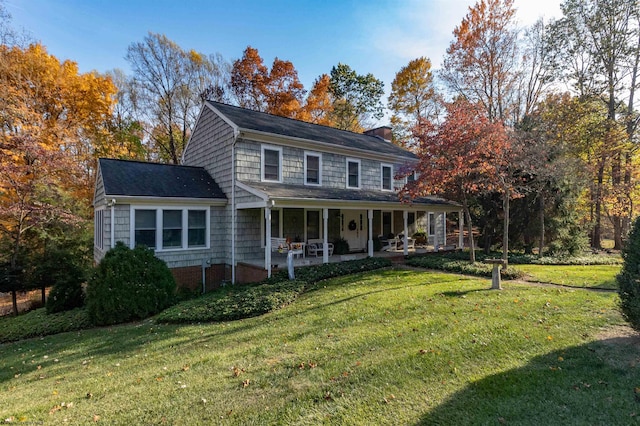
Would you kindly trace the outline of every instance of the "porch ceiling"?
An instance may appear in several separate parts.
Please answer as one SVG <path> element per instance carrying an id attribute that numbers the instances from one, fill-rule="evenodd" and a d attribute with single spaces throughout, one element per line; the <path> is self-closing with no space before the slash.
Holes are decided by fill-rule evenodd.
<path id="1" fill-rule="evenodd" d="M 461 205 L 438 197 L 422 197 L 411 200 L 401 201 L 396 192 L 388 192 L 356 189 L 317 187 L 265 182 L 239 182 L 240 184 L 262 199 L 274 201 L 274 206 L 281 207 L 294 207 L 309 206 L 329 208 L 333 207 L 344 208 L 401 209 L 439 211 L 460 211 Z"/>

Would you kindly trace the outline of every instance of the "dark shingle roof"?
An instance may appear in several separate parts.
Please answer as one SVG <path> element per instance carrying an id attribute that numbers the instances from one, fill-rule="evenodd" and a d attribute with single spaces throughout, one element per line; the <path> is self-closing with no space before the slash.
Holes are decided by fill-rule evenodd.
<path id="1" fill-rule="evenodd" d="M 299 200 L 303 199 L 324 200 L 359 201 L 362 202 L 384 202 L 399 203 L 401 202 L 396 192 L 388 192 L 368 190 L 357 190 L 342 188 L 334 188 L 303 186 L 287 184 L 264 182 L 241 182 L 244 184 L 267 194 L 270 198 L 293 199 Z M 459 207 L 459 204 L 437 197 L 422 197 L 411 200 L 410 204 L 417 205 L 444 206 Z"/>
<path id="2" fill-rule="evenodd" d="M 374 136 L 351 132 L 329 127 L 305 122 L 264 113 L 215 102 L 208 102 L 241 129 L 252 130 L 327 143 L 347 148 L 353 148 L 377 153 L 403 157 L 410 159 L 418 158 L 413 153 L 391 143 Z"/>
<path id="3" fill-rule="evenodd" d="M 118 195 L 125 196 L 198 198 L 226 199 L 225 195 L 218 185 L 204 168 L 177 165 L 152 163 L 101 158 L 99 162 L 106 196 Z"/>

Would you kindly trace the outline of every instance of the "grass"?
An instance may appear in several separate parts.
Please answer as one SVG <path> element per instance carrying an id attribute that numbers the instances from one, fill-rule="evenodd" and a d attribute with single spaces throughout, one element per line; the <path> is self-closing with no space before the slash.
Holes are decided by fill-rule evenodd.
<path id="1" fill-rule="evenodd" d="M 617 309 L 617 294 L 572 289 L 540 287 L 504 282 L 505 291 L 489 291 L 490 281 L 442 273 L 387 270 L 331 279 L 282 309 L 256 318 L 214 324 L 162 325 L 149 320 L 134 324 L 80 331 L 0 345 L 0 419 L 51 424 L 84 424 L 96 422 L 110 424 L 444 424 L 538 424 L 541 418 L 548 424 L 629 424 L 637 420 L 638 407 L 633 389 L 640 385 L 635 367 L 639 356 L 624 343 L 599 342 L 601 330 L 623 324 Z"/>
<path id="2" fill-rule="evenodd" d="M 558 266 L 540 265 L 529 264 L 531 265 L 517 265 L 517 269 L 527 274 L 525 280 L 529 281 L 549 283 L 574 287 L 585 287 L 599 289 L 606 289 L 617 290 L 616 275 L 621 271 L 621 265 L 591 265 L 587 266 L 579 265 L 566 266 L 562 265 Z"/>

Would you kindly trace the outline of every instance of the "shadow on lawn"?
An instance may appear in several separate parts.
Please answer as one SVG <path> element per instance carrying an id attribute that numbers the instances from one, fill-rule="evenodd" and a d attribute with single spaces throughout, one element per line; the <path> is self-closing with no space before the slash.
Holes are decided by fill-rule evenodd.
<path id="1" fill-rule="evenodd" d="M 484 378 L 470 384 L 424 416 L 418 424 L 423 425 L 481 425 L 490 424 L 617 425 L 640 424 L 640 398 L 638 366 L 640 366 L 640 335 L 636 334 L 596 341 L 537 357 L 524 367 L 507 371 Z"/>

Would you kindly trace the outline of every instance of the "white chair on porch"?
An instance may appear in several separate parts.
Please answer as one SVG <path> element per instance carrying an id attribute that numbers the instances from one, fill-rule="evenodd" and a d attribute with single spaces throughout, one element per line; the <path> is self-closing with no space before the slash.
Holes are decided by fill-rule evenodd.
<path id="1" fill-rule="evenodd" d="M 322 256 L 324 251 L 323 244 L 324 246 L 324 241 L 321 239 L 309 239 L 307 243 L 307 252 L 309 256 L 313 255 L 317 257 Z M 333 243 L 328 243 L 328 256 L 333 256 L 334 247 Z"/>
<path id="2" fill-rule="evenodd" d="M 271 240 L 271 251 L 273 252 L 286 253 L 288 250 L 288 246 L 285 238 L 278 238 L 272 237 Z"/>

